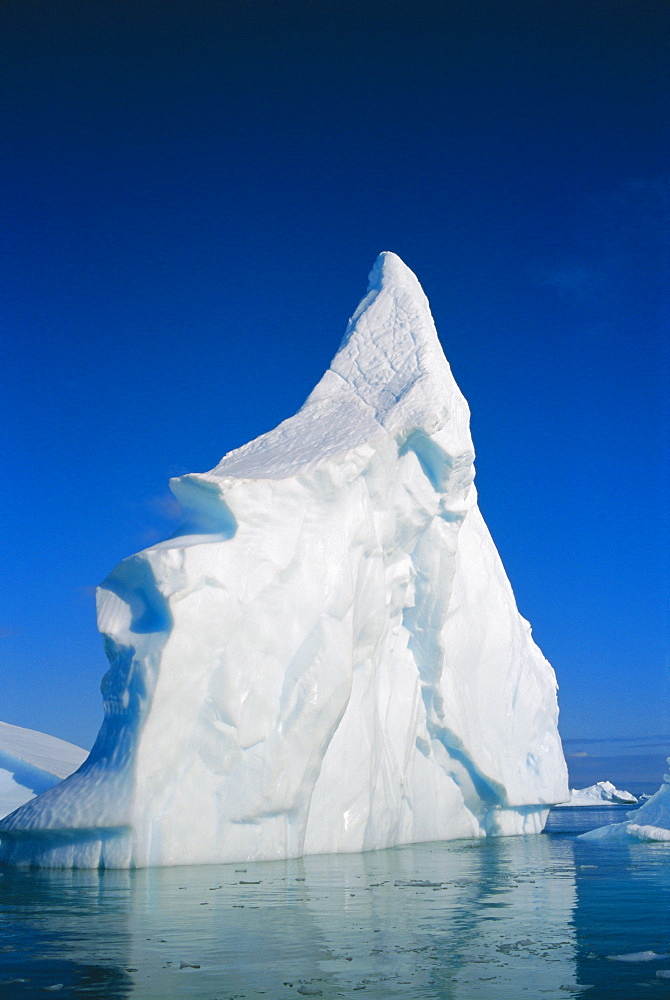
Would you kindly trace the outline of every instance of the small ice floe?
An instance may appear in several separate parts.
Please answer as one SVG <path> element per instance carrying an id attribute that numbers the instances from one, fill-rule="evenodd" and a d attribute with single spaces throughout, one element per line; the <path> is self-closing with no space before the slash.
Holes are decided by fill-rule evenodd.
<path id="1" fill-rule="evenodd" d="M 570 800 L 559 805 L 564 806 L 624 805 L 637 805 L 638 799 L 628 791 L 618 789 L 611 781 L 600 781 L 583 789 L 570 789 Z"/>
<path id="2" fill-rule="evenodd" d="M 319 996 L 323 995 L 323 990 L 317 987 L 309 985 L 302 985 L 297 987 L 297 993 L 306 996 Z"/>
<path id="3" fill-rule="evenodd" d="M 419 888 L 442 888 L 443 883 L 426 880 L 413 879 L 411 880 L 396 880 L 394 883 L 395 887 L 410 888 L 418 887 Z"/>
<path id="4" fill-rule="evenodd" d="M 664 960 L 670 957 L 668 954 L 660 954 L 649 950 L 640 952 L 618 955 L 611 955 L 607 956 L 608 960 L 627 962 L 646 962 Z"/>
<path id="5" fill-rule="evenodd" d="M 580 839 L 591 840 L 632 840 L 670 843 L 670 774 L 666 774 L 658 791 L 636 810 L 628 812 L 628 821 L 597 828 L 580 835 Z"/>
<path id="6" fill-rule="evenodd" d="M 663 843 L 670 843 L 670 829 L 646 824 L 638 824 L 630 822 L 624 822 L 601 827 L 580 835 L 581 839 L 600 840 L 621 840 Z"/>
<path id="7" fill-rule="evenodd" d="M 663 970 L 658 970 L 656 973 L 656 977 L 662 979 L 670 979 L 670 969 L 665 969 Z"/>
<path id="8" fill-rule="evenodd" d="M 670 842 L 670 830 L 662 827 L 629 823 L 627 825 L 627 834 L 635 839 L 647 841 Z"/>

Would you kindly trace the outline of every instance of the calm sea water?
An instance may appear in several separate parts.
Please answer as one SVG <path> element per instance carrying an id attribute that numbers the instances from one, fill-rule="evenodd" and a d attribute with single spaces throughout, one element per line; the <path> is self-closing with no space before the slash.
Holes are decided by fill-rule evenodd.
<path id="1" fill-rule="evenodd" d="M 299 1000 L 304 996 L 467 1000 L 587 997 L 591 1000 L 670 998 L 670 979 L 656 974 L 670 969 L 670 848 L 666 845 L 607 846 L 575 840 L 575 831 L 624 819 L 625 809 L 556 809 L 550 816 L 549 832 L 536 837 L 426 844 L 367 854 L 312 857 L 294 861 L 124 872 L 18 871 L 0 868 L 0 997 L 22 1000 L 53 994 L 58 997 L 220 1000 Z M 646 952 L 667 956 L 646 961 L 621 961 L 611 957 Z"/>

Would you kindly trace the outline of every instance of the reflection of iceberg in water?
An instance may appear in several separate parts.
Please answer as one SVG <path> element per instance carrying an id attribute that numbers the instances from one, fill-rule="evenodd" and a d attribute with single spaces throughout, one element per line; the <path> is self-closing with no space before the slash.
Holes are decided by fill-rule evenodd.
<path id="1" fill-rule="evenodd" d="M 492 1000 L 499 997 L 536 996 L 539 981 L 543 996 L 561 998 L 577 993 L 572 915 L 575 896 L 571 847 L 542 837 L 511 841 L 418 845 L 388 851 L 346 855 L 312 856 L 294 861 L 203 869 L 171 869 L 136 873 L 131 922 L 133 948 L 129 964 L 137 969 L 146 998 L 230 995 L 289 997 L 297 994 L 330 997 L 349 996 L 364 988 L 368 1000 L 414 997 Z"/>
<path id="2" fill-rule="evenodd" d="M 527 995 L 561 998 L 577 995 L 572 921 L 575 892 L 571 844 L 544 837 L 421 845 L 364 854 L 316 856 L 291 861 L 120 872 L 13 872 L 0 881 L 0 922 L 4 905 L 12 906 L 14 925 L 36 948 L 29 973 L 13 970 L 12 976 L 31 975 L 34 990 L 58 984 L 88 983 L 86 996 L 109 1000 L 135 996 L 147 1000 L 211 1000 L 230 996 L 298 1000 L 300 996 L 349 997 L 360 991 L 368 1000 L 419 997 L 423 1000 L 496 1000 Z M 16 983 L 15 1000 L 33 998 Z"/>
<path id="3" fill-rule="evenodd" d="M 572 843 L 538 836 L 511 846 L 508 842 L 497 842 L 495 851 L 488 851 L 472 908 L 475 917 L 470 935 L 461 934 L 461 963 L 453 992 L 445 995 L 461 1000 L 527 996 L 562 997 L 582 995 L 577 980 L 575 959 L 577 944 L 572 920 L 576 896 Z"/>
<path id="4" fill-rule="evenodd" d="M 538 981 L 542 982 L 543 996 L 564 997 L 577 988 L 574 965 L 575 943 L 571 923 L 575 894 L 570 846 L 560 844 L 561 864 L 552 856 L 556 848 L 545 838 L 532 838 L 527 842 L 445 845 L 430 845 L 418 850 L 411 848 L 396 853 L 404 868 L 404 881 L 396 875 L 392 890 L 386 894 L 386 911 L 374 913 L 377 923 L 382 915 L 394 929 L 394 935 L 377 943 L 379 969 L 386 973 L 385 989 L 378 996 L 407 996 L 409 984 L 412 996 L 469 999 L 536 995 Z M 361 939 L 362 953 L 370 941 Z M 327 937 L 327 921 L 321 922 Z"/>
<path id="5" fill-rule="evenodd" d="M 575 889 L 571 845 L 538 837 L 525 840 L 412 846 L 386 853 L 381 866 L 374 855 L 352 856 L 347 879 L 340 876 L 341 908 L 336 914 L 319 895 L 309 905 L 324 944 L 334 957 L 321 968 L 331 974 L 329 997 L 365 984 L 366 996 L 378 998 L 408 997 L 491 1000 L 500 997 L 536 996 L 541 981 L 543 997 L 565 997 L 578 992 L 575 970 L 576 946 L 572 924 Z M 335 858 L 305 859 L 306 872 L 314 860 L 330 868 L 328 884 L 335 885 L 343 870 Z M 342 965 L 337 941 L 348 935 L 353 968 Z M 347 893 L 353 893 L 353 906 L 347 907 Z M 381 876 L 389 880 L 384 886 L 377 883 Z"/>

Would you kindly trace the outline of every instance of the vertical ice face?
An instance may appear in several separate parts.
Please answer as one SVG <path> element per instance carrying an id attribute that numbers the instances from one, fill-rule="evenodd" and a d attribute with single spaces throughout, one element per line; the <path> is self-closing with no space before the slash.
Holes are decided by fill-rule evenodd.
<path id="1" fill-rule="evenodd" d="M 98 590 L 98 618 L 111 666 L 103 684 L 106 718 L 90 757 L 75 775 L 9 816 L 0 827 L 0 858 L 22 864 L 136 866 L 288 857 L 312 853 L 365 850 L 418 841 L 540 831 L 549 805 L 567 799 L 567 776 L 558 732 L 555 676 L 517 610 L 511 588 L 476 502 L 469 411 L 441 349 L 425 295 L 413 274 L 395 254 L 384 253 L 373 266 L 368 293 L 355 312 L 335 359 L 298 413 L 268 433 L 226 456 L 211 472 L 173 479 L 171 486 L 185 512 L 177 535 L 121 562 Z"/>

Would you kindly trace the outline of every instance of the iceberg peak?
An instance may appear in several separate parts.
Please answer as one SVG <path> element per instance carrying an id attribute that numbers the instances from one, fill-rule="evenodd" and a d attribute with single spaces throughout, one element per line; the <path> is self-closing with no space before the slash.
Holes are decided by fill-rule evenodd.
<path id="1" fill-rule="evenodd" d="M 419 295 L 427 307 L 428 303 L 422 288 L 415 274 L 398 255 L 391 251 L 382 251 L 378 256 L 369 275 L 368 293 L 373 290 L 391 286 Z"/>
<path id="2" fill-rule="evenodd" d="M 284 478 L 298 474 L 301 469 L 350 451 L 391 432 L 401 444 L 402 436 L 422 429 L 429 434 L 445 430 L 449 447 L 473 460 L 473 452 L 469 429 L 469 410 L 444 356 L 426 297 L 416 276 L 397 255 L 386 251 L 378 256 L 370 274 L 368 291 L 349 322 L 341 345 L 329 368 L 296 415 L 282 422 L 278 427 L 225 456 L 215 468 L 199 477 L 187 476 L 188 483 L 236 478 Z M 185 503 L 184 483 L 176 488 L 180 500 Z"/>
<path id="3" fill-rule="evenodd" d="M 428 301 L 416 276 L 398 256 L 390 252 L 384 252 L 377 258 L 369 277 L 368 292 L 350 321 L 341 346 L 330 367 L 351 386 L 363 393 L 379 412 L 380 423 L 385 425 L 390 409 L 403 399 L 408 390 L 421 381 L 426 405 L 435 402 L 430 379 L 436 378 L 441 387 L 453 378 L 440 344 Z M 380 392 L 388 394 L 380 399 Z"/>

